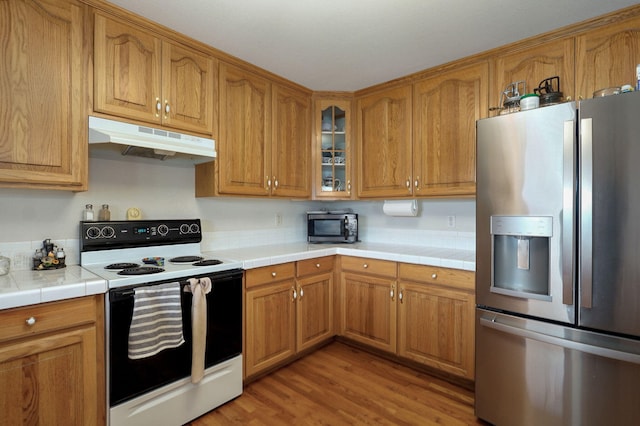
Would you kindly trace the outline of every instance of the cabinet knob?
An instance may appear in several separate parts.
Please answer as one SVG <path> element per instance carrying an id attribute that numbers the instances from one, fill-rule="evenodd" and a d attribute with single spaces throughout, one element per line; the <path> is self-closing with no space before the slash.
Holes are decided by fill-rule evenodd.
<path id="1" fill-rule="evenodd" d="M 321 265 L 318 263 L 314 266 L 316 266 L 316 268 L 320 268 Z"/>
<path id="2" fill-rule="evenodd" d="M 363 263 L 363 268 L 366 269 L 368 268 L 368 264 L 366 262 L 364 265 Z"/>
<path id="3" fill-rule="evenodd" d="M 434 272 L 431 276 L 432 279 L 437 279 L 437 274 L 435 273 Z"/>
<path id="4" fill-rule="evenodd" d="M 274 277 L 275 278 L 277 274 L 276 272 L 272 272 L 271 274 L 273 278 Z"/>
<path id="5" fill-rule="evenodd" d="M 36 320 L 34 316 L 30 317 L 26 320 L 26 324 L 29 326 L 33 326 L 36 322 Z"/>

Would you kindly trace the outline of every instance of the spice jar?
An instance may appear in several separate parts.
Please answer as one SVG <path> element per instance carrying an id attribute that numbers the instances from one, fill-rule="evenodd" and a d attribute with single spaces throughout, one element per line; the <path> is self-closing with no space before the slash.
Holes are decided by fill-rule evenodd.
<path id="1" fill-rule="evenodd" d="M 83 220 L 86 221 L 94 221 L 95 219 L 93 208 L 93 204 L 87 204 L 83 212 Z"/>
<path id="2" fill-rule="evenodd" d="M 109 221 L 110 219 L 110 214 L 109 207 L 107 204 L 103 204 L 101 209 L 99 210 L 98 219 L 100 221 Z"/>

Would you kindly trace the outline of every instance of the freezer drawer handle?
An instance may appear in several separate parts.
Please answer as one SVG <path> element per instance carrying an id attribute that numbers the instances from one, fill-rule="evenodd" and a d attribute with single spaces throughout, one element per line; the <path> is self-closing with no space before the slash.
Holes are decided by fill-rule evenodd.
<path id="1" fill-rule="evenodd" d="M 616 350 L 568 340 L 557 337 L 528 330 L 497 322 L 495 318 L 494 319 L 480 318 L 481 325 L 506 333 L 566 348 L 603 357 L 636 364 L 640 364 L 640 355 L 636 354 L 628 353 Z"/>

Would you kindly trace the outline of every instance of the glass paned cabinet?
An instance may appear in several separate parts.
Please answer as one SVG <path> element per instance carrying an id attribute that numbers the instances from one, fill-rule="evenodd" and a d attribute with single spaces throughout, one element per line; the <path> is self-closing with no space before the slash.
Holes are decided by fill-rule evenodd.
<path id="1" fill-rule="evenodd" d="M 317 198 L 350 198 L 352 184 L 350 175 L 351 167 L 351 161 L 349 145 L 349 127 L 350 101 L 323 100 L 325 101 L 318 101 L 317 108 L 319 115 L 319 142 L 317 150 L 319 154 L 316 161 L 319 173 L 316 173 L 317 180 L 315 193 Z"/>

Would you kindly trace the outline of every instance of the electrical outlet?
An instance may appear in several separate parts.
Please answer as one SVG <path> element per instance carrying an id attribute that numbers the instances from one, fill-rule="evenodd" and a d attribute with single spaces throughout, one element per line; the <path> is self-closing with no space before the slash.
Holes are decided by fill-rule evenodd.
<path id="1" fill-rule="evenodd" d="M 282 224 L 283 219 L 282 217 L 282 213 L 276 213 L 275 218 L 275 225 L 277 226 L 281 226 Z"/>
<path id="2" fill-rule="evenodd" d="M 451 228 L 454 228 L 456 225 L 456 217 L 454 216 L 448 216 L 447 219 L 447 226 Z"/>

